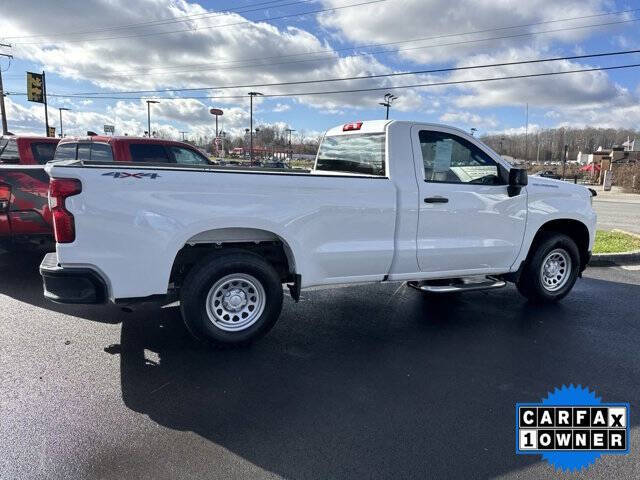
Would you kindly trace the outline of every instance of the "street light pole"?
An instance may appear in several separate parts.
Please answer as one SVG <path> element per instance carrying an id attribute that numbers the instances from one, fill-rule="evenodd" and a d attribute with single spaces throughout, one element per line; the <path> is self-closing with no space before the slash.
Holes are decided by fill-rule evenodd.
<path id="1" fill-rule="evenodd" d="M 58 107 L 59 111 L 60 129 L 60 138 L 63 138 L 63 132 L 62 115 L 62 111 L 70 111 L 71 109 L 63 107 Z"/>
<path id="2" fill-rule="evenodd" d="M 0 68 L 0 113 L 2 125 L 2 135 L 8 135 L 8 129 L 4 99 L 5 95 L 3 87 L 2 78 L 2 73 Z M 0 57 L 5 57 L 13 60 L 13 56 L 9 54 L 0 53 Z M 0 47 L 4 47 L 11 48 L 11 44 L 6 44 L 0 43 Z"/>
<path id="3" fill-rule="evenodd" d="M 287 129 L 284 131 L 288 132 L 289 136 L 288 147 L 289 145 L 289 156 L 290 162 L 292 159 L 292 132 L 294 132 L 297 130 L 293 129 Z"/>
<path id="4" fill-rule="evenodd" d="M 155 104 L 160 103 L 159 101 L 151 100 L 147 100 L 146 103 L 147 103 L 148 117 L 148 137 L 151 138 L 150 115 L 150 104 L 154 103 Z"/>
<path id="5" fill-rule="evenodd" d="M 388 93 L 384 95 L 384 102 L 380 102 L 379 105 L 386 107 L 386 118 L 388 121 L 389 115 L 389 110 L 393 101 L 397 99 L 398 97 L 389 93 Z"/>
<path id="6" fill-rule="evenodd" d="M 248 93 L 250 97 L 250 153 L 250 161 L 253 161 L 253 99 L 255 96 L 259 96 L 263 95 L 262 93 L 253 91 Z"/>

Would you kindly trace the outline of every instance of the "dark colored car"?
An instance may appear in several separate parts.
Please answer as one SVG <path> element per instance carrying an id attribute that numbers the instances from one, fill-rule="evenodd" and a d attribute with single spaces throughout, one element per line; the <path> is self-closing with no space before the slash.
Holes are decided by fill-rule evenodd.
<path id="1" fill-rule="evenodd" d="M 284 162 L 280 161 L 271 161 L 273 162 L 268 162 L 263 165 L 264 167 L 269 168 L 275 168 L 286 169 L 290 168 L 288 164 Z"/>
<path id="2" fill-rule="evenodd" d="M 33 136 L 0 136 L 0 242 L 5 248 L 11 246 L 14 242 L 27 241 L 34 241 L 40 243 L 51 239 L 51 213 L 48 206 L 48 193 L 49 179 L 42 166 L 53 158 L 58 139 Z"/>
<path id="3" fill-rule="evenodd" d="M 76 159 L 99 162 L 137 162 L 211 165 L 209 159 L 192 146 L 182 142 L 161 139 L 130 137 L 89 136 L 85 137 L 59 139 L 40 137 L 4 137 L 0 139 L 0 244 L 6 249 L 27 244 L 47 244 L 53 240 L 51 213 L 48 204 L 49 178 L 43 167 L 47 161 L 72 160 Z"/>
<path id="4" fill-rule="evenodd" d="M 538 172 L 534 175 L 540 176 L 546 178 L 556 179 L 560 179 L 561 177 L 553 171 L 551 170 L 546 170 Z"/>

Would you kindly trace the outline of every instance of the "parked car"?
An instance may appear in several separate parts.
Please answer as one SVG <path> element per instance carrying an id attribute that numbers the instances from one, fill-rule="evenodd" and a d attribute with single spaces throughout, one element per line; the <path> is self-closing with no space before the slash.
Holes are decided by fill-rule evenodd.
<path id="1" fill-rule="evenodd" d="M 52 138 L 38 137 L 11 137 L 0 140 L 0 238 L 4 248 L 22 247 L 26 244 L 44 244 L 53 242 L 53 227 L 48 201 L 49 178 L 43 166 L 46 162 L 78 159 L 96 162 L 125 162 L 192 165 L 209 165 L 210 161 L 195 148 L 186 143 L 168 140 L 151 138 L 100 136 L 93 135 L 84 137 L 67 137 L 61 140 Z"/>
<path id="2" fill-rule="evenodd" d="M 277 161 L 272 161 L 264 163 L 263 166 L 266 168 L 282 168 L 280 169 L 290 168 L 288 164 L 284 162 L 275 160 Z"/>
<path id="3" fill-rule="evenodd" d="M 561 176 L 557 174 L 552 170 L 545 170 L 535 173 L 534 175 L 546 178 L 559 179 L 561 178 Z"/>
<path id="4" fill-rule="evenodd" d="M 44 258 L 40 268 L 46 297 L 57 302 L 86 303 L 114 302 L 128 304 L 140 301 L 179 299 L 184 322 L 195 337 L 216 344 L 244 344 L 265 334 L 277 321 L 283 302 L 283 284 L 288 284 L 293 300 L 299 300 L 301 289 L 316 286 L 368 282 L 408 282 L 416 289 L 434 294 L 496 288 L 513 281 L 524 296 L 535 301 L 555 302 L 567 295 L 588 263 L 594 241 L 596 217 L 591 204 L 591 193 L 583 186 L 537 177 L 528 182 L 526 170 L 513 167 L 481 141 L 454 127 L 403 121 L 370 121 L 345 124 L 327 131 L 320 145 L 313 171 L 234 170 L 215 167 L 165 167 L 72 161 L 48 164 L 58 249 Z"/>
<path id="5" fill-rule="evenodd" d="M 33 244 L 40 244 L 46 241 L 51 241 L 51 215 L 47 202 L 49 178 L 42 166 L 53 158 L 58 139 L 45 137 L 29 136 L 2 136 L 0 140 L 0 243 L 4 249 L 12 248 L 16 245 Z"/>

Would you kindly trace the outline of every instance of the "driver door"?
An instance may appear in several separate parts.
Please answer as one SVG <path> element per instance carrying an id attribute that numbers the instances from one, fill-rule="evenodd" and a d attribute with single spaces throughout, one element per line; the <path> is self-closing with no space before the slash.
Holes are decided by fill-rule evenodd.
<path id="1" fill-rule="evenodd" d="M 419 264 L 421 271 L 431 273 L 453 272 L 457 275 L 506 271 L 510 268 L 519 253 L 523 239 L 527 212 L 526 187 L 517 196 L 508 197 L 505 168 L 494 159 L 490 150 L 483 147 L 481 143 L 457 130 L 431 126 L 412 126 L 412 138 L 415 163 L 420 192 L 419 218 L 417 242 Z"/>

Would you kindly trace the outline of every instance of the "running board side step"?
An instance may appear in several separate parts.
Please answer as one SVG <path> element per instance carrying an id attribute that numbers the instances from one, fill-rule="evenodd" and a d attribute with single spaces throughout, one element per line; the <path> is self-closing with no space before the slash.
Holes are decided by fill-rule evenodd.
<path id="1" fill-rule="evenodd" d="M 445 280 L 437 280 L 431 281 L 407 282 L 410 287 L 426 292 L 435 293 L 450 293 L 468 291 L 495 289 L 506 286 L 506 281 L 493 277 L 487 276 L 485 277 L 467 277 Z"/>

